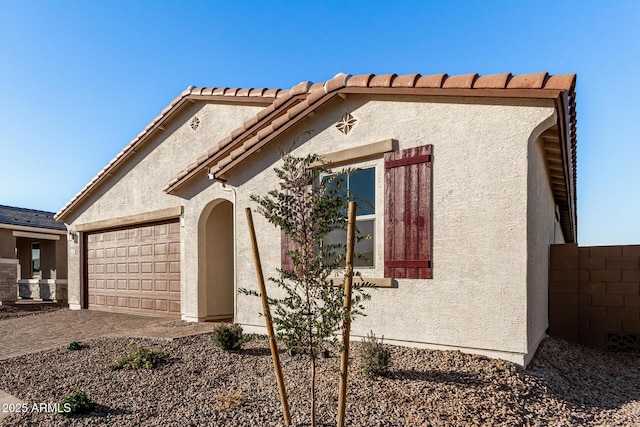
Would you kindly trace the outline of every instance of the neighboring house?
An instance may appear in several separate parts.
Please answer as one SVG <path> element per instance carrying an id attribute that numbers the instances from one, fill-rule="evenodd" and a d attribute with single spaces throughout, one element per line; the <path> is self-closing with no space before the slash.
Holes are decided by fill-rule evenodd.
<path id="1" fill-rule="evenodd" d="M 353 333 L 361 336 L 372 330 L 394 344 L 459 350 L 528 363 L 548 327 L 548 261 L 550 244 L 576 241 L 576 190 L 575 75 L 527 74 L 523 75 L 350 75 L 340 74 L 323 83 L 302 82 L 289 90 L 206 88 L 189 87 L 165 109 L 56 215 L 76 238 L 69 243 L 69 307 L 180 317 L 190 321 L 232 319 L 249 331 L 264 331 L 260 299 L 237 294 L 238 287 L 257 288 L 244 208 L 255 207 L 249 196 L 266 193 L 279 185 L 272 168 L 280 164 L 280 151 L 292 148 L 294 156 L 317 152 L 333 162 L 336 170 L 346 166 L 362 169 L 351 181 L 352 189 L 374 204 L 357 219 L 359 227 L 374 237 L 358 250 L 372 254 L 370 264 L 358 267 L 363 277 L 379 285 L 367 307 L 367 316 L 354 322 Z M 278 230 L 257 214 L 255 220 L 265 275 L 273 276 L 286 259 L 280 255 L 288 248 Z"/>
<path id="2" fill-rule="evenodd" d="M 55 213 L 0 205 L 0 304 L 13 304 L 18 298 L 38 300 L 52 300 L 58 302 L 66 302 L 67 274 L 67 233 L 65 225 L 52 219 Z"/>

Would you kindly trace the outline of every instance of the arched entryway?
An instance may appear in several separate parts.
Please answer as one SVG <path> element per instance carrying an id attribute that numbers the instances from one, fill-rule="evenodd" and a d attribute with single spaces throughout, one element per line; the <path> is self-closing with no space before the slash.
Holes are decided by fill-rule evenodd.
<path id="1" fill-rule="evenodd" d="M 199 296 L 201 313 L 198 318 L 205 320 L 233 319 L 234 313 L 234 298 L 235 294 L 234 279 L 234 235 L 233 204 L 226 200 L 219 200 L 212 201 L 204 210 L 199 221 Z"/>

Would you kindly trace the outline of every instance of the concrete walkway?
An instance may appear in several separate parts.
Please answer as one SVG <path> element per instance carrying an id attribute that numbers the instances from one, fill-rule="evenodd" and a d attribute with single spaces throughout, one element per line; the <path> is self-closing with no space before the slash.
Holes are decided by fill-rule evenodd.
<path id="1" fill-rule="evenodd" d="M 19 317 L 0 321 L 0 361 L 11 358 L 54 348 L 65 347 L 72 341 L 80 342 L 99 337 L 110 336 L 144 337 L 169 339 L 211 332 L 216 325 L 212 323 L 191 323 L 181 322 L 175 319 L 159 318 L 85 310 L 74 311 L 66 309 L 55 312 Z M 3 412 L 2 407 L 9 404 L 21 403 L 19 400 L 0 389 L 0 420 L 8 416 L 10 412 Z"/>

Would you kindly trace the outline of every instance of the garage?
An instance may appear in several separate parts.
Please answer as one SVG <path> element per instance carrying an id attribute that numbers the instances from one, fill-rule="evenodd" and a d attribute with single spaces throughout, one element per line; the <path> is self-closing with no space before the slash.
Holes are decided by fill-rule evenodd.
<path id="1" fill-rule="evenodd" d="M 169 222 L 138 225 L 129 227 L 85 233 L 86 301 L 89 309 L 145 315 L 172 317 L 180 316 L 180 226 L 178 220 Z"/>

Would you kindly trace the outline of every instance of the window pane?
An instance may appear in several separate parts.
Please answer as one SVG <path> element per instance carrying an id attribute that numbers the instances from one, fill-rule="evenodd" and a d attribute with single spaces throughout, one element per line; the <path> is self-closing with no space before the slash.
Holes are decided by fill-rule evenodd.
<path id="1" fill-rule="evenodd" d="M 374 220 L 362 220 L 357 222 L 357 227 L 360 236 L 370 235 L 372 239 L 364 239 L 357 243 L 356 242 L 355 252 L 360 255 L 360 258 L 354 258 L 354 266 L 359 267 L 372 267 L 374 263 L 374 242 L 373 238 L 374 234 Z M 324 244 L 342 244 L 346 249 L 346 243 L 347 235 L 346 230 L 335 230 L 324 238 Z M 345 267 L 345 262 L 341 262 L 341 266 Z"/>
<path id="2" fill-rule="evenodd" d="M 33 243 L 32 246 L 32 269 L 34 274 L 39 273 L 40 271 L 40 244 L 38 243 Z"/>
<path id="3" fill-rule="evenodd" d="M 341 185 L 338 194 L 343 197 L 346 195 L 346 189 L 347 181 L 346 174 L 342 174 L 334 175 L 327 175 L 322 177 L 323 184 L 327 182 L 331 177 L 335 177 L 334 181 L 329 184 L 328 189 L 333 189 L 337 187 L 338 183 L 342 184 Z"/>
<path id="4" fill-rule="evenodd" d="M 359 254 L 362 259 L 356 258 L 354 260 L 354 266 L 359 267 L 373 267 L 374 263 L 374 229 L 375 231 L 374 220 L 362 220 L 355 222 L 360 236 L 371 236 L 371 239 L 361 239 L 356 245 L 355 250 L 356 254 Z"/>
<path id="5" fill-rule="evenodd" d="M 358 204 L 357 215 L 367 215 L 375 213 L 375 168 L 368 168 L 355 171 L 350 174 L 348 186 L 352 195 L 360 199 L 361 200 L 357 200 Z"/>

